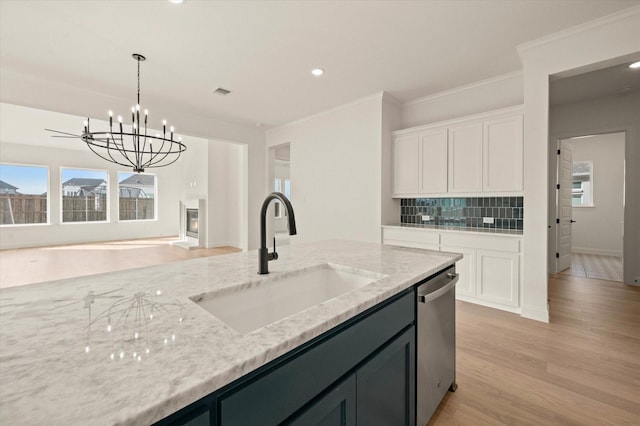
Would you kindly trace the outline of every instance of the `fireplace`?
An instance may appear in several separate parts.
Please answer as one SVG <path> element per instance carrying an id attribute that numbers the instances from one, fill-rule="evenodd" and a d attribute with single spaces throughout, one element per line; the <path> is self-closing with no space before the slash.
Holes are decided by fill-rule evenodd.
<path id="1" fill-rule="evenodd" d="M 186 208 L 186 235 L 194 238 L 198 238 L 198 209 Z"/>

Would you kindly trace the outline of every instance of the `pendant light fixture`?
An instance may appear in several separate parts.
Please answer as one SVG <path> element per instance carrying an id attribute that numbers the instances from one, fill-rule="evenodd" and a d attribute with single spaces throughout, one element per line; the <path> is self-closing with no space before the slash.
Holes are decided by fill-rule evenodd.
<path id="1" fill-rule="evenodd" d="M 109 131 L 95 131 L 91 129 L 89 117 L 84 122 L 83 132 L 79 135 L 48 129 L 47 130 L 58 133 L 55 137 L 70 138 L 80 138 L 97 155 L 103 159 L 116 164 L 127 167 L 132 167 L 134 172 L 140 173 L 149 168 L 166 166 L 175 162 L 186 149 L 180 137 L 174 139 L 174 127 L 170 126 L 167 133 L 167 120 L 162 120 L 162 134 L 158 133 L 150 134 L 147 127 L 148 119 L 148 109 L 141 113 L 140 98 L 140 63 L 146 59 L 143 55 L 135 53 L 131 55 L 137 62 L 137 104 L 131 108 L 131 123 L 123 123 L 123 116 L 118 116 L 115 124 L 112 111 L 109 111 Z"/>

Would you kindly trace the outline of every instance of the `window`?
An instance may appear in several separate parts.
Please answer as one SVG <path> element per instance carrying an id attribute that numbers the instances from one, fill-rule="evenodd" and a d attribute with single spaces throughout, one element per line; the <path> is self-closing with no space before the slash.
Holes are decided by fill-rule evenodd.
<path id="1" fill-rule="evenodd" d="M 47 205 L 48 197 L 48 167 L 38 166 L 0 164 L 0 225 L 15 225 L 48 223 Z"/>
<path id="2" fill-rule="evenodd" d="M 591 161 L 578 161 L 573 162 L 572 179 L 572 206 L 593 206 L 593 165 Z"/>
<path id="3" fill-rule="evenodd" d="M 286 197 L 290 199 L 291 195 L 290 194 L 290 179 L 275 178 L 274 183 L 274 191 L 283 193 Z M 275 217 L 282 217 L 286 216 L 286 209 L 282 208 L 280 201 L 276 200 L 274 201 L 275 211 Z"/>
<path id="4" fill-rule="evenodd" d="M 119 192 L 119 221 L 136 220 L 146 220 L 155 219 L 155 205 L 156 183 L 155 175 L 124 172 L 118 172 Z"/>
<path id="5" fill-rule="evenodd" d="M 98 222 L 107 220 L 107 208 L 108 176 L 106 171 L 74 169 L 68 168 L 61 168 L 62 185 L 61 189 L 62 197 L 62 223 L 79 222 Z"/>

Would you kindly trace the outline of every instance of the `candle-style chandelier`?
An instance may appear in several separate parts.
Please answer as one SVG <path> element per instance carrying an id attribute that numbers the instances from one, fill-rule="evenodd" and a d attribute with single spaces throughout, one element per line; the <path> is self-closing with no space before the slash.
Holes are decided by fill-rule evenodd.
<path id="1" fill-rule="evenodd" d="M 117 123 L 113 123 L 113 112 L 109 110 L 109 131 L 92 131 L 89 118 L 85 120 L 83 132 L 79 135 L 48 129 L 59 134 L 53 137 L 72 138 L 80 138 L 96 155 L 110 162 L 127 167 L 132 167 L 134 172 L 141 173 L 147 168 L 167 166 L 175 162 L 186 149 L 180 137 L 174 139 L 174 126 L 169 127 L 169 134 L 167 138 L 167 120 L 162 120 L 162 133 L 149 134 L 147 126 L 148 118 L 148 110 L 144 110 L 141 118 L 140 95 L 140 63 L 146 59 L 143 55 L 135 53 L 131 55 L 137 62 L 137 104 L 131 108 L 131 120 L 130 129 L 123 122 L 122 116 L 117 116 Z"/>

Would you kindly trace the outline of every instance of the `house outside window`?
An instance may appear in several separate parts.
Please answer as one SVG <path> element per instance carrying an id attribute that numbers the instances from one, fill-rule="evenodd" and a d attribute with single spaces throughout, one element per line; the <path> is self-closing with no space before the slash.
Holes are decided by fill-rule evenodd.
<path id="1" fill-rule="evenodd" d="M 62 223 L 93 222 L 102 222 L 107 221 L 108 179 L 108 175 L 106 171 L 62 168 L 61 173 L 62 185 L 61 189 L 62 197 Z"/>
<path id="2" fill-rule="evenodd" d="M 593 207 L 593 161 L 573 161 L 572 180 L 572 205 L 575 207 Z"/>
<path id="3" fill-rule="evenodd" d="M 149 220 L 156 219 L 155 213 L 156 209 L 156 176 L 151 174 L 142 174 L 123 172 L 118 172 L 119 192 L 119 221 L 138 220 Z"/>
<path id="4" fill-rule="evenodd" d="M 13 225 L 48 224 L 48 179 L 49 173 L 48 168 L 43 166 L 17 165 L 1 163 L 0 168 L 0 226 Z"/>

